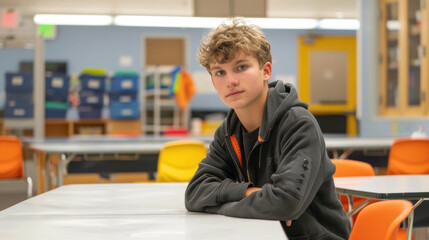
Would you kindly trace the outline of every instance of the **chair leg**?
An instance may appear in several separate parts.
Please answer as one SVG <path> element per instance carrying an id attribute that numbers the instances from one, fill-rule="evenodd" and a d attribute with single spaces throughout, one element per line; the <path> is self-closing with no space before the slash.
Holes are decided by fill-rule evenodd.
<path id="1" fill-rule="evenodd" d="M 27 198 L 29 198 L 33 196 L 33 182 L 31 177 L 28 177 L 26 178 L 27 182 L 27 187 L 28 185 L 27 192 Z"/>

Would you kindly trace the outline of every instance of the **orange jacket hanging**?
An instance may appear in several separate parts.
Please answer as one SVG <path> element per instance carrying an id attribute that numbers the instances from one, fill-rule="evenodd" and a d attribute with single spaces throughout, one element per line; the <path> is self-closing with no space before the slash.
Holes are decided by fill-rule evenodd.
<path id="1" fill-rule="evenodd" d="M 188 103 L 192 98 L 196 91 L 193 79 L 191 75 L 191 74 L 184 70 L 183 70 L 179 73 L 181 74 L 179 83 L 179 87 L 177 91 L 176 93 L 175 91 L 175 97 L 177 105 L 182 109 L 186 109 Z"/>

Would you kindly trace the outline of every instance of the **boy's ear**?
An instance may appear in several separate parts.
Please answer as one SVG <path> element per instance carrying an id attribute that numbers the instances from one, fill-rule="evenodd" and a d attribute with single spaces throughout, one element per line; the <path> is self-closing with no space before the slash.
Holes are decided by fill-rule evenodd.
<path id="1" fill-rule="evenodd" d="M 264 81 L 268 81 L 271 77 L 272 73 L 272 63 L 270 62 L 266 62 L 263 67 L 264 75 Z"/>

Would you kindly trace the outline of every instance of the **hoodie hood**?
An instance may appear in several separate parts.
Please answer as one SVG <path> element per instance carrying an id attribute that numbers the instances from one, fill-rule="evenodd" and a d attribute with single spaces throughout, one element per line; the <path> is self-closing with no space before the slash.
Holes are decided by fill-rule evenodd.
<path id="1" fill-rule="evenodd" d="M 286 83 L 286 84 L 280 81 L 273 82 L 269 83 L 268 88 L 269 93 L 265 104 L 262 121 L 260 129 L 259 136 L 260 141 L 264 141 L 269 138 L 270 132 L 273 126 L 275 126 L 276 122 L 280 120 L 291 107 L 302 107 L 306 109 L 309 108 L 307 104 L 299 100 L 296 88 L 292 84 Z M 237 124 L 241 124 L 234 110 L 232 108 L 227 115 L 226 124 L 226 135 L 231 136 Z"/>

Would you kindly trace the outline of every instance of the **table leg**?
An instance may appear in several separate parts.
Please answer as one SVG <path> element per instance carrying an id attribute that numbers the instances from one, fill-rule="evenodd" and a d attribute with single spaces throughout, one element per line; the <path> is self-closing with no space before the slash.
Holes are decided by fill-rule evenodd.
<path id="1" fill-rule="evenodd" d="M 411 240 L 412 238 L 413 221 L 414 217 L 414 210 L 412 210 L 409 215 L 408 218 L 408 223 L 407 234 L 406 238 L 407 240 Z"/>
<path id="2" fill-rule="evenodd" d="M 37 169 L 37 194 L 43 193 L 44 189 L 43 188 L 44 183 L 43 180 L 43 174 L 44 168 L 42 167 L 46 164 L 42 161 L 44 160 L 43 153 L 38 151 L 35 151 L 33 154 L 33 158 L 36 159 Z"/>
<path id="3" fill-rule="evenodd" d="M 51 162 L 50 155 L 48 154 L 46 155 L 45 168 L 46 174 L 45 185 L 44 183 L 46 191 L 48 191 L 52 189 L 52 183 L 51 179 L 52 175 Z"/>
<path id="4" fill-rule="evenodd" d="M 57 167 L 57 185 L 58 187 L 63 185 L 64 183 L 64 175 L 67 171 L 66 167 L 70 162 L 76 155 L 77 154 L 70 154 L 67 158 L 67 155 L 65 154 L 61 154 L 59 157 L 59 161 Z"/>
<path id="5" fill-rule="evenodd" d="M 407 231 L 407 235 L 406 239 L 409 240 L 413 239 L 412 238 L 413 222 L 414 216 L 414 212 L 415 208 L 419 206 L 424 200 L 423 197 L 422 199 L 418 199 L 420 200 L 415 204 L 414 205 L 411 212 L 410 213 L 408 217 L 408 224 Z"/>
<path id="6" fill-rule="evenodd" d="M 44 181 L 46 177 L 46 169 L 44 168 L 45 164 L 45 154 L 44 152 L 36 151 L 33 156 L 36 160 L 37 166 L 37 171 L 38 177 L 37 181 L 38 187 L 37 192 L 38 194 L 43 193 L 45 189 L 44 186 L 45 185 Z"/>

